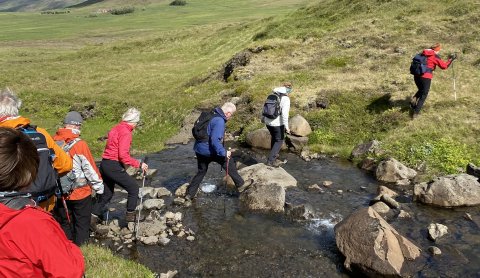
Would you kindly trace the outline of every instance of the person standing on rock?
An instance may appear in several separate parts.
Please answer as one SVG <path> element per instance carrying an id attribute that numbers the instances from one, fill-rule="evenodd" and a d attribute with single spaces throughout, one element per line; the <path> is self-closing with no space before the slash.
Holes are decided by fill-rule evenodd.
<path id="1" fill-rule="evenodd" d="M 55 214 L 67 237 L 79 246 L 86 242 L 89 237 L 89 228 L 91 219 L 92 205 L 92 189 L 98 194 L 103 194 L 104 186 L 100 174 L 90 150 L 86 142 L 80 139 L 80 135 L 83 119 L 79 112 L 72 111 L 67 113 L 63 121 L 64 127 L 57 130 L 56 134 L 53 138 L 57 144 L 72 157 L 73 163 L 73 168 L 71 172 L 73 186 L 70 192 L 63 192 L 67 196 L 63 196 L 68 212 L 66 210 L 62 199 L 58 199 L 55 209 Z M 72 217 L 67 217 L 66 213 L 69 213 Z"/>
<path id="2" fill-rule="evenodd" d="M 114 193 L 114 185 L 117 184 L 128 192 L 127 202 L 127 209 L 125 218 L 127 222 L 134 222 L 136 214 L 135 211 L 137 204 L 139 191 L 139 187 L 135 179 L 127 174 L 125 167 L 129 165 L 135 168 L 141 168 L 144 173 L 148 168 L 147 164 L 131 157 L 130 150 L 132 139 L 132 132 L 136 127 L 140 119 L 140 112 L 135 108 L 130 108 L 122 115 L 122 121 L 110 130 L 108 134 L 107 143 L 102 158 L 100 166 L 100 171 L 105 186 L 104 193 L 100 195 L 93 207 L 92 214 L 92 222 L 98 222 L 99 218 L 106 212 L 106 206 L 112 198 Z"/>
<path id="3" fill-rule="evenodd" d="M 447 69 L 452 63 L 456 59 L 456 55 L 454 53 L 450 55 L 448 61 L 442 60 L 438 54 L 441 49 L 441 43 L 436 43 L 429 48 L 423 50 L 422 55 L 427 57 L 427 61 L 426 61 L 428 70 L 421 75 L 414 75 L 414 80 L 418 90 L 414 96 L 412 97 L 411 106 L 413 110 L 413 118 L 416 118 L 419 114 L 428 95 L 430 89 L 431 83 L 433 76 L 433 71 L 435 71 L 437 65 L 442 69 Z"/>
<path id="4" fill-rule="evenodd" d="M 194 150 L 196 155 L 198 171 L 191 181 L 187 188 L 187 198 L 192 199 L 196 196 L 199 186 L 207 172 L 210 163 L 215 162 L 221 165 L 223 169 L 225 169 L 232 179 L 237 189 L 244 185 L 244 180 L 238 173 L 234 161 L 231 157 L 231 151 L 226 150 L 223 143 L 225 132 L 225 124 L 233 115 L 236 111 L 236 105 L 230 102 L 226 102 L 222 107 L 216 107 L 213 112 L 214 114 L 206 127 L 206 132 L 209 137 L 205 140 L 196 140 L 194 144 Z"/>
<path id="5" fill-rule="evenodd" d="M 278 167 L 282 162 L 278 160 L 280 150 L 284 142 L 285 136 L 285 132 L 290 134 L 288 119 L 289 121 L 290 101 L 289 95 L 292 91 L 292 83 L 288 82 L 285 82 L 282 87 L 278 87 L 273 89 L 273 94 L 277 95 L 280 100 L 279 107 L 279 111 L 278 116 L 272 119 L 264 116 L 263 120 L 271 136 L 271 150 L 267 160 L 267 166 L 271 166 Z"/>
<path id="6" fill-rule="evenodd" d="M 51 214 L 38 207 L 28 192 L 28 188 L 38 175 L 40 160 L 37 148 L 29 137 L 22 132 L 12 128 L 0 127 L 0 277 L 66 277 L 79 278 L 84 276 L 85 262 L 80 248 L 67 239 L 61 228 Z"/>

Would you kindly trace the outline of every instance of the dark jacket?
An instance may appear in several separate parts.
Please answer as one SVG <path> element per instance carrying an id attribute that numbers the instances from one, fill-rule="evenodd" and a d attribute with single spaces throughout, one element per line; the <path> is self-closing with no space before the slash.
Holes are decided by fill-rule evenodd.
<path id="1" fill-rule="evenodd" d="M 201 155 L 209 157 L 213 156 L 217 156 L 226 157 L 226 151 L 223 145 L 223 141 L 225 130 L 225 124 L 227 119 L 223 111 L 218 106 L 214 110 L 218 116 L 214 116 L 210 121 L 207 128 L 207 133 L 209 136 L 208 142 L 196 141 L 193 148 L 195 152 Z"/>

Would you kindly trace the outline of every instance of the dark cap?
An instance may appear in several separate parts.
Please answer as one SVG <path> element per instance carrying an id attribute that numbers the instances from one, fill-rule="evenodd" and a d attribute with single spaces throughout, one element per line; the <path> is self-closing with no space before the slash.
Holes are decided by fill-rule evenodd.
<path id="1" fill-rule="evenodd" d="M 63 123 L 65 124 L 76 125 L 82 125 L 83 121 L 83 119 L 79 112 L 73 111 L 69 112 L 68 112 L 65 118 Z"/>

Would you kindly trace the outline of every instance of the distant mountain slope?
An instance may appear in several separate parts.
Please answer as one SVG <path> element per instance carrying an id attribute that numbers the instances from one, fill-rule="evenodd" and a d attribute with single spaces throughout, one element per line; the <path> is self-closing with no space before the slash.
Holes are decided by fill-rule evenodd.
<path id="1" fill-rule="evenodd" d="M 124 6 L 147 5 L 152 3 L 150 2 L 162 2 L 163 0 L 152 1 L 148 0 L 0 0 L 0 12 L 25 12 L 40 11 L 56 9 L 71 8 L 81 8 L 91 6 L 97 4 L 102 4 L 114 6 L 118 6 L 119 5 Z"/>
<path id="2" fill-rule="evenodd" d="M 8 12 L 31 11 L 38 11 L 54 9 L 59 9 L 78 4 L 84 2 L 84 0 L 60 0 L 62 1 L 54 0 L 0 0 L 0 12 Z"/>

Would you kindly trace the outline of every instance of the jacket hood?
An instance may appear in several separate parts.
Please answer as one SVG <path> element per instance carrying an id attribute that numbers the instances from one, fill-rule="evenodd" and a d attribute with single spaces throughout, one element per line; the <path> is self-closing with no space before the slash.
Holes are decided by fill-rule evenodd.
<path id="1" fill-rule="evenodd" d="M 21 210 L 15 210 L 8 207 L 1 203 L 0 204 L 0 229 L 1 229 L 10 221 L 19 214 L 22 213 L 23 209 Z"/>
<path id="2" fill-rule="evenodd" d="M 80 136 L 79 134 L 74 134 L 71 129 L 63 128 L 59 129 L 58 129 L 54 137 L 52 138 L 56 141 L 63 141 L 68 142 Z"/>
<path id="3" fill-rule="evenodd" d="M 3 127 L 15 128 L 19 126 L 23 126 L 29 124 L 30 124 L 30 120 L 27 118 L 20 116 L 17 117 L 8 119 L 1 122 L 0 121 L 0 126 Z"/>
<path id="4" fill-rule="evenodd" d="M 432 56 L 436 55 L 435 51 L 431 49 L 424 49 L 422 53 L 424 54 L 422 55 L 428 56 Z"/>
<path id="5" fill-rule="evenodd" d="M 215 113 L 219 114 L 224 120 L 225 121 L 227 121 L 227 119 L 223 111 L 220 107 L 217 107 L 214 109 Z"/>

